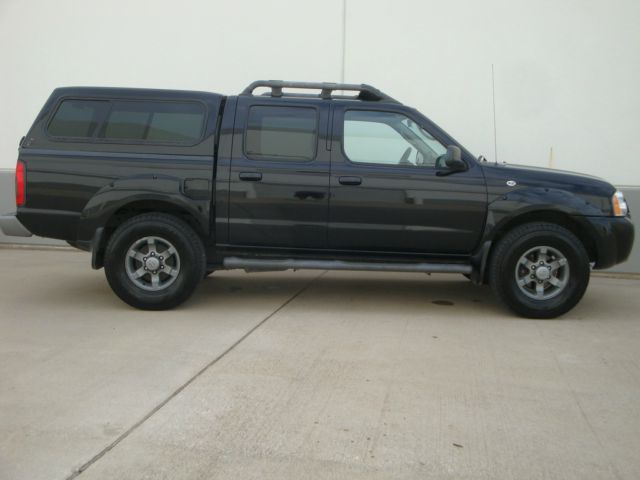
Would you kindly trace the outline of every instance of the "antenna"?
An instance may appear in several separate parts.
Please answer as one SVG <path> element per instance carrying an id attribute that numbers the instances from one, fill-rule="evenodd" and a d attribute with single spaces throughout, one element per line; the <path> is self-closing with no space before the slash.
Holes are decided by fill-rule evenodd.
<path id="1" fill-rule="evenodd" d="M 347 4 L 347 0 L 343 0 L 342 23 L 342 42 L 341 46 L 342 50 L 341 78 L 340 79 L 343 84 L 345 81 L 346 59 L 346 26 Z"/>
<path id="2" fill-rule="evenodd" d="M 492 93 L 493 115 L 494 139 L 494 155 L 495 163 L 498 163 L 497 135 L 496 113 L 495 94 L 495 83 L 494 64 L 491 64 L 492 88 Z"/>

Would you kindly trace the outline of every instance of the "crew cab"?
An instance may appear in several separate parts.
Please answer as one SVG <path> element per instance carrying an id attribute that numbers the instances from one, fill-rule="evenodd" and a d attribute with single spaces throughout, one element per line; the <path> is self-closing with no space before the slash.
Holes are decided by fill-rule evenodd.
<path id="1" fill-rule="evenodd" d="M 256 81 L 235 97 L 205 92 L 119 88 L 72 87 L 55 89 L 20 144 L 16 173 L 16 214 L 1 216 L 0 225 L 7 235 L 51 237 L 91 252 L 93 269 L 104 268 L 109 285 L 124 302 L 141 309 L 171 309 L 188 299 L 204 276 L 221 269 L 257 271 L 296 269 L 366 270 L 464 274 L 476 283 L 489 283 L 500 301 L 523 317 L 552 318 L 567 312 L 583 297 L 592 268 L 603 269 L 626 260 L 633 245 L 634 230 L 623 194 L 599 178 L 560 171 L 490 163 L 477 158 L 428 118 L 370 85 L 268 81 Z"/>

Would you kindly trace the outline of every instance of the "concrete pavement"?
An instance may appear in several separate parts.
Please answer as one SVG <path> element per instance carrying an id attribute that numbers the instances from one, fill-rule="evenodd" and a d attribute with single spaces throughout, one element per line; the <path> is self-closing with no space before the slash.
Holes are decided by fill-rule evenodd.
<path id="1" fill-rule="evenodd" d="M 335 272 L 215 273 L 188 304 L 171 312 L 141 312 L 128 308 L 111 293 L 102 273 L 90 270 L 88 255 L 80 252 L 0 249 L 0 444 L 0 479 L 206 479 L 390 478 L 637 479 L 640 475 L 640 285 L 640 280 L 595 277 L 581 305 L 561 319 L 542 321 L 518 319 L 495 303 L 488 288 L 473 286 L 461 276 Z"/>

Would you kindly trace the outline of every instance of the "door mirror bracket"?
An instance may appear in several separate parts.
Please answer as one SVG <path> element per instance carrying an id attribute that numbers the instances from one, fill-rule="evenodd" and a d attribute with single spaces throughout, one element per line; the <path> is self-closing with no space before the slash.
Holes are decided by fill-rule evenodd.
<path id="1" fill-rule="evenodd" d="M 443 162 L 446 166 L 448 170 L 441 170 L 437 172 L 437 176 L 444 176 L 452 174 L 458 172 L 465 171 L 467 167 L 466 163 L 462 159 L 462 154 L 461 149 L 457 146 L 453 145 L 449 145 L 446 152 L 443 157 Z"/>

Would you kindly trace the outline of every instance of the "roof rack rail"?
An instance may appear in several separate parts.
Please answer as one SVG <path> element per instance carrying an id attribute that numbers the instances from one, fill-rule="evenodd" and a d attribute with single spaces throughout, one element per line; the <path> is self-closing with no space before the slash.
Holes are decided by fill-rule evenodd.
<path id="1" fill-rule="evenodd" d="M 399 102 L 381 91 L 370 85 L 364 84 L 355 84 L 320 82 L 299 82 L 276 80 L 259 80 L 253 82 L 242 91 L 241 95 L 253 95 L 253 92 L 256 88 L 263 87 L 271 88 L 271 97 L 281 97 L 285 95 L 281 89 L 286 88 L 311 89 L 321 90 L 318 98 L 327 99 L 332 99 L 332 91 L 355 91 L 360 93 L 355 98 L 365 101 L 382 101 L 386 102 L 399 103 Z"/>

